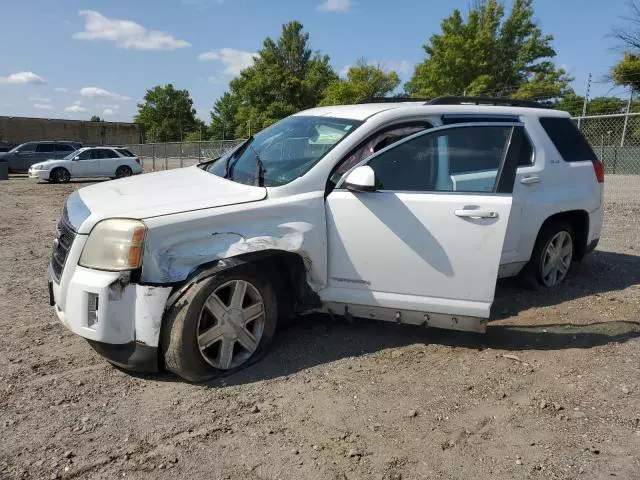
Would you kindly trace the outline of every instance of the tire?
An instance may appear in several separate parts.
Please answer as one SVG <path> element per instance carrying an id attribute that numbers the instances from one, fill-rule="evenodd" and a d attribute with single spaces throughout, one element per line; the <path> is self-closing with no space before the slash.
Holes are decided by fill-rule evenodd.
<path id="1" fill-rule="evenodd" d="M 128 177 L 132 175 L 132 169 L 128 166 L 124 165 L 117 168 L 115 174 L 115 178 L 123 178 Z"/>
<path id="2" fill-rule="evenodd" d="M 252 265 L 244 265 L 211 276 L 191 286 L 184 295 L 165 315 L 162 332 L 161 349 L 166 369 L 193 383 L 201 382 L 237 371 L 259 360 L 266 352 L 276 330 L 278 311 L 275 290 L 265 275 Z M 237 284 L 246 283 L 246 293 L 239 303 L 233 299 Z M 255 316 L 259 310 L 262 303 L 262 316 L 254 321 L 247 322 L 247 327 L 240 327 L 251 315 Z M 208 341 L 215 342 L 207 346 Z M 208 339 L 204 334 L 210 334 Z"/>
<path id="3" fill-rule="evenodd" d="M 50 180 L 55 183 L 68 183 L 71 177 L 69 172 L 67 169 L 59 167 L 54 169 L 50 174 Z"/>
<path id="4" fill-rule="evenodd" d="M 575 235 L 573 229 L 569 223 L 562 221 L 557 221 L 544 226 L 539 233 L 531 258 L 519 276 L 520 284 L 528 289 L 547 288 L 555 288 L 563 282 L 569 272 L 575 253 Z M 552 252 L 558 244 L 561 241 L 560 252 L 554 261 Z M 552 241 L 555 245 L 550 248 Z"/>

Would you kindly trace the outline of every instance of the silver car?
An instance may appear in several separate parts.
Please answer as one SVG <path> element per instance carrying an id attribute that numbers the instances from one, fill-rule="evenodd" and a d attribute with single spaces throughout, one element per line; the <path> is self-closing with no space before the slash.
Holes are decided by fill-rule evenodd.
<path id="1" fill-rule="evenodd" d="M 13 173 L 18 172 L 25 172 L 34 164 L 49 159 L 55 159 L 62 158 L 82 147 L 82 143 L 70 141 L 35 141 L 22 144 L 5 153 L 0 153 L 0 157 L 9 163 L 9 171 Z"/>

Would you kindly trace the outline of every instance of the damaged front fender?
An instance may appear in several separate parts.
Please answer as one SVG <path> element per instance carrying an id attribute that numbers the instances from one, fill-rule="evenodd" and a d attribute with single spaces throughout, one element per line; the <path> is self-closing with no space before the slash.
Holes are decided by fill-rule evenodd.
<path id="1" fill-rule="evenodd" d="M 143 262 L 142 281 L 146 283 L 163 284 L 169 283 L 174 284 L 182 282 L 201 266 L 258 252 L 277 251 L 296 253 L 302 258 L 307 272 L 307 281 L 314 290 L 324 285 L 326 278 L 326 229 L 323 196 L 305 199 L 291 205 L 281 204 L 266 208 L 265 201 L 260 207 L 250 204 L 234 214 L 211 210 L 195 219 L 155 226 L 156 219 L 147 222 L 149 229 Z"/>

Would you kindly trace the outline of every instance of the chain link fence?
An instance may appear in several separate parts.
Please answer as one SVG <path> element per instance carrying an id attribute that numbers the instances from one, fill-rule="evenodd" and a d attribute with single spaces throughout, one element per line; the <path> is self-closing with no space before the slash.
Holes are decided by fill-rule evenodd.
<path id="1" fill-rule="evenodd" d="M 127 145 L 127 148 L 139 158 L 145 171 L 149 172 L 191 166 L 204 161 L 217 158 L 225 152 L 239 144 L 242 140 L 175 142 L 138 144 Z"/>
<path id="2" fill-rule="evenodd" d="M 622 114 L 580 117 L 573 118 L 591 145 L 597 155 L 605 165 L 605 170 L 608 175 L 640 175 L 640 113 L 632 113 L 628 114 Z"/>

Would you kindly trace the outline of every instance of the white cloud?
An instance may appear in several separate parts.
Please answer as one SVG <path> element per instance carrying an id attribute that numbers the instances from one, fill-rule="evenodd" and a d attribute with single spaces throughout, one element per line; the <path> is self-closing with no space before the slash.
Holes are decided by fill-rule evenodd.
<path id="1" fill-rule="evenodd" d="M 67 88 L 61 87 L 57 87 L 53 89 L 54 91 L 59 92 L 67 92 L 68 90 Z"/>
<path id="2" fill-rule="evenodd" d="M 400 75 L 406 75 L 411 73 L 414 66 L 412 62 L 405 60 L 398 61 L 392 61 L 382 62 L 383 68 L 388 71 L 395 71 Z"/>
<path id="3" fill-rule="evenodd" d="M 22 71 L 10 75 L 5 77 L 0 75 L 0 84 L 13 84 L 17 85 L 24 84 L 46 84 L 46 81 L 41 77 L 30 71 Z"/>
<path id="4" fill-rule="evenodd" d="M 350 64 L 346 64 L 339 72 L 339 76 L 343 77 L 347 77 L 347 76 L 349 69 L 353 66 Z"/>
<path id="5" fill-rule="evenodd" d="M 65 111 L 72 113 L 88 113 L 89 111 L 87 108 L 83 107 L 78 103 L 80 102 L 75 102 L 74 105 L 66 107 Z"/>
<path id="6" fill-rule="evenodd" d="M 49 104 L 34 103 L 33 106 L 34 108 L 43 109 L 53 109 L 53 106 Z"/>
<path id="7" fill-rule="evenodd" d="M 255 53 L 247 52 L 229 48 L 222 48 L 220 49 L 201 53 L 198 57 L 200 61 L 219 61 L 225 64 L 226 67 L 224 71 L 225 73 L 233 75 L 239 75 L 242 70 L 251 66 L 254 62 Z"/>
<path id="8" fill-rule="evenodd" d="M 159 31 L 149 30 L 133 21 L 107 18 L 97 11 L 83 10 L 78 13 L 84 17 L 85 22 L 84 31 L 74 34 L 73 38 L 81 40 L 100 40 L 114 42 L 118 48 L 141 50 L 172 50 L 191 46 L 187 41 L 175 38 L 171 34 Z"/>
<path id="9" fill-rule="evenodd" d="M 43 103 L 49 103 L 52 101 L 48 98 L 45 98 L 38 95 L 34 95 L 34 96 L 27 97 L 29 101 Z"/>
<path id="10" fill-rule="evenodd" d="M 97 104 L 96 107 L 99 108 L 114 110 L 117 110 L 121 107 L 120 106 L 119 104 L 104 104 L 100 103 L 102 104 Z"/>
<path id="11" fill-rule="evenodd" d="M 98 87 L 85 87 L 80 90 L 80 93 L 82 96 L 94 98 L 98 97 L 103 98 L 111 98 L 119 100 L 129 100 L 130 97 L 120 95 L 116 93 L 110 92 L 102 88 Z"/>
<path id="12" fill-rule="evenodd" d="M 105 116 L 113 115 L 115 113 L 114 110 L 107 108 L 108 109 L 103 110 L 102 115 Z"/>
<path id="13" fill-rule="evenodd" d="M 317 6 L 318 10 L 333 12 L 347 12 L 351 9 L 352 3 L 351 5 L 351 0 L 328 0 Z"/>

